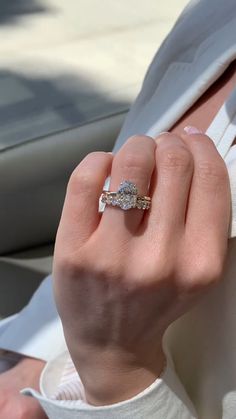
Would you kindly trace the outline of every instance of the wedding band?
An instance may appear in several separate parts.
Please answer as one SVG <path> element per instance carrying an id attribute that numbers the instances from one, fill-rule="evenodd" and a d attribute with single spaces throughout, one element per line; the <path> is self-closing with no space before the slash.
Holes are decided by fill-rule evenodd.
<path id="1" fill-rule="evenodd" d="M 135 208 L 139 209 L 146 210 L 150 209 L 151 203 L 151 198 L 147 196 L 142 196 L 138 194 L 138 190 L 135 184 L 127 180 L 121 182 L 120 186 L 117 192 L 103 191 L 100 198 L 102 203 L 113 206 L 117 206 L 124 210 Z"/>

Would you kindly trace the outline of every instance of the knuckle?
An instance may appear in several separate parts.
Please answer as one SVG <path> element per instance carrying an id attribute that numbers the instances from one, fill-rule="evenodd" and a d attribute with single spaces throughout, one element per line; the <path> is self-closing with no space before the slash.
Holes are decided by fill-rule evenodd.
<path id="1" fill-rule="evenodd" d="M 62 278 L 66 278 L 68 277 L 73 278 L 77 278 L 78 276 L 82 276 L 86 269 L 87 265 L 86 261 L 81 251 L 77 251 L 76 254 L 72 254 L 64 251 L 64 252 L 54 258 L 53 269 L 55 279 L 57 277 L 57 273 L 59 273 L 58 277 Z"/>
<path id="2" fill-rule="evenodd" d="M 133 143 L 134 141 L 135 145 L 135 146 L 139 143 L 144 143 L 145 141 L 145 145 L 149 140 L 149 142 L 154 144 L 154 140 L 150 137 L 145 135 L 134 135 L 130 137 L 127 142 L 129 143 Z"/>
<path id="3" fill-rule="evenodd" d="M 54 257 L 53 268 L 53 276 L 56 281 L 67 281 L 67 278 L 78 280 L 87 277 L 99 279 L 111 279 L 120 277 L 123 269 L 121 260 L 122 256 L 115 248 L 110 251 L 109 257 L 100 249 L 96 248 L 92 245 L 88 246 L 85 245 L 73 253 L 70 249 L 59 253 L 57 252 Z"/>
<path id="4" fill-rule="evenodd" d="M 158 284 L 169 284 L 172 280 L 175 274 L 175 267 L 172 260 L 171 262 L 170 258 L 167 263 L 164 259 L 162 259 L 153 264 L 149 266 L 149 269 L 147 269 L 148 273 L 148 277 L 151 282 L 156 282 L 158 278 Z M 142 272 L 141 268 L 139 272 Z"/>
<path id="5" fill-rule="evenodd" d="M 136 282 L 137 284 L 145 286 L 154 283 L 162 284 L 170 282 L 174 275 L 175 269 L 175 250 L 171 250 L 170 247 L 162 246 L 160 244 L 158 252 L 155 251 L 155 257 L 147 257 L 143 252 L 142 246 L 138 252 L 138 258 L 133 249 L 129 257 L 125 258 L 123 265 L 125 269 L 126 277 L 132 282 Z"/>
<path id="6" fill-rule="evenodd" d="M 163 256 L 165 257 L 157 257 L 156 259 L 156 263 L 153 268 L 153 272 L 154 276 L 158 277 L 161 281 L 165 282 L 170 280 L 174 275 L 175 268 L 174 261 L 174 257 L 172 252 L 168 253 L 170 254 Z"/>
<path id="7" fill-rule="evenodd" d="M 95 175 L 94 177 L 94 163 L 98 161 L 102 161 L 108 158 L 107 153 L 100 151 L 94 152 L 88 154 L 73 171 L 70 177 L 68 184 L 68 189 L 73 192 L 80 193 L 84 193 L 88 194 L 96 189 L 97 185 L 97 180 Z"/>
<path id="8" fill-rule="evenodd" d="M 79 166 L 72 172 L 68 185 L 68 189 L 70 192 L 78 194 L 79 193 L 84 193 L 88 194 L 92 191 L 93 191 L 96 186 L 96 179 L 94 176 L 93 172 L 92 167 L 83 168 L 83 171 Z"/>
<path id="9" fill-rule="evenodd" d="M 226 167 L 222 164 L 215 164 L 214 162 L 205 160 L 207 161 L 205 161 L 200 162 L 196 168 L 196 174 L 199 180 L 200 181 L 204 184 L 223 185 L 227 181 L 228 177 L 227 171 Z"/>
<path id="10" fill-rule="evenodd" d="M 191 272 L 186 273 L 180 280 L 179 284 L 183 290 L 189 294 L 195 294 L 211 286 L 215 285 L 222 279 L 224 264 L 220 259 L 216 258 L 212 258 L 212 263 L 209 258 L 205 258 L 201 260 L 203 261 L 198 261 L 198 265 L 191 268 Z"/>
<path id="11" fill-rule="evenodd" d="M 185 173 L 190 170 L 193 166 L 193 159 L 191 153 L 186 147 L 182 146 L 174 146 L 163 149 L 163 151 L 160 151 L 160 166 L 165 170 L 172 170 Z"/>
<path id="12" fill-rule="evenodd" d="M 212 285 L 218 283 L 222 276 L 223 268 L 222 264 L 218 262 L 215 261 L 214 263 L 209 263 L 209 260 L 206 260 L 198 269 L 194 278 L 194 283 L 202 285 L 204 287 Z"/>
<path id="13" fill-rule="evenodd" d="M 146 179 L 149 174 L 150 168 L 150 159 L 145 152 L 142 154 L 138 152 L 136 153 L 129 152 L 124 155 L 122 159 L 118 159 L 116 163 L 119 168 L 124 174 L 126 177 L 125 173 L 128 174 L 129 178 L 134 182 L 138 184 L 140 184 L 145 179 Z"/>
<path id="14" fill-rule="evenodd" d="M 94 161 L 100 160 L 109 159 L 108 153 L 104 151 L 95 151 L 88 153 L 82 161 L 83 164 L 93 166 Z"/>
<path id="15" fill-rule="evenodd" d="M 59 273 L 60 278 L 64 278 L 68 277 L 73 278 L 81 278 L 86 275 L 97 277 L 106 277 L 113 274 L 116 270 L 116 264 L 113 258 L 97 257 L 92 257 L 89 255 L 85 254 L 86 252 L 80 251 L 73 255 L 61 255 L 55 262 L 54 271 Z"/>
<path id="16" fill-rule="evenodd" d="M 113 256 L 111 254 L 109 258 L 105 257 L 101 257 L 97 258 L 94 260 L 89 265 L 89 272 L 95 277 L 99 279 L 107 279 L 111 280 L 119 278 L 123 277 L 122 276 L 122 272 L 120 260 L 119 256 Z"/>
<path id="17" fill-rule="evenodd" d="M 123 170 L 135 171 L 139 172 L 144 169 L 147 164 L 147 157 L 145 153 L 133 153 L 130 152 L 126 153 L 123 159 L 121 164 Z"/>

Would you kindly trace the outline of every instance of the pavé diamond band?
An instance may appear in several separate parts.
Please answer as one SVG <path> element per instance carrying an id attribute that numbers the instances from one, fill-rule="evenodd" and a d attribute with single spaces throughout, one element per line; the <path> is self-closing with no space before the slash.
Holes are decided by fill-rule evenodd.
<path id="1" fill-rule="evenodd" d="M 120 186 L 117 192 L 103 191 L 101 195 L 101 201 L 106 204 L 109 205 L 117 206 L 124 210 L 135 208 L 146 210 L 150 209 L 151 203 L 151 198 L 146 196 L 142 196 L 138 194 L 138 190 L 135 184 L 131 182 L 126 180 L 120 184 Z"/>

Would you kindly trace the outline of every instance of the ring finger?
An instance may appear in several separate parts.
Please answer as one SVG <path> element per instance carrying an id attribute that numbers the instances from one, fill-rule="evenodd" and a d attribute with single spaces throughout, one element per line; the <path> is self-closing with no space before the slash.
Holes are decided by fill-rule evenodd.
<path id="1" fill-rule="evenodd" d="M 155 165 L 155 150 L 156 146 L 155 142 L 152 138 L 145 136 L 134 136 L 127 141 L 117 153 L 113 160 L 111 174 L 110 191 L 117 191 L 122 181 L 129 180 L 137 186 L 139 195 L 147 195 L 151 178 Z M 101 224 L 101 228 L 116 230 L 116 233 L 124 232 L 124 228 L 128 232 L 134 233 L 137 229 L 143 217 L 143 210 L 134 208 L 126 211 L 120 209 L 120 208 L 107 205 L 102 217 Z"/>

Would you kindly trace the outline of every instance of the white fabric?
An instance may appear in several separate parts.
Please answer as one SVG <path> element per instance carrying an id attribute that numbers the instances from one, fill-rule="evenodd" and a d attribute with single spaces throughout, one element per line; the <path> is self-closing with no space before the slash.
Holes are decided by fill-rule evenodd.
<path id="1" fill-rule="evenodd" d="M 52 395 L 52 399 L 59 400 L 80 400 L 86 403 L 86 396 L 82 382 L 78 373 L 70 356 L 67 355 L 64 368 L 62 372 L 60 380 L 54 395 Z"/>
<path id="2" fill-rule="evenodd" d="M 236 112 L 236 89 L 232 91 L 230 96 L 222 106 L 217 115 L 212 122 L 207 131 L 207 135 L 212 138 L 221 156 L 225 159 L 230 149 L 232 143 L 234 139 L 235 132 Z"/>
<path id="3" fill-rule="evenodd" d="M 135 419 L 153 418 L 170 419 L 193 419 L 197 417 L 195 410 L 187 396 L 185 391 L 174 371 L 174 368 L 170 361 L 161 379 L 157 379 L 154 383 L 142 392 L 128 401 L 115 404 L 108 406 L 94 407 L 89 405 L 82 400 L 76 400 L 66 401 L 53 399 L 54 392 L 60 377 L 62 367 L 68 358 L 68 354 L 65 353 L 57 358 L 56 362 L 47 365 L 41 379 L 41 395 L 31 389 L 25 389 L 24 394 L 32 395 L 38 399 L 44 408 L 49 418 L 58 419 L 73 419 L 77 418 L 82 419 L 92 418 L 107 419 Z M 174 387 L 174 391 L 169 390 Z M 50 401 L 48 397 L 52 397 Z"/>
<path id="4" fill-rule="evenodd" d="M 236 338 L 235 334 L 236 314 L 235 302 L 236 296 L 236 288 L 235 283 L 236 267 L 234 262 L 236 249 L 236 239 L 230 240 L 224 281 L 203 299 L 199 305 L 172 325 L 166 335 L 166 344 L 171 354 L 165 374 L 143 393 L 128 401 L 112 406 L 93 408 L 78 401 L 57 401 L 49 399 L 57 387 L 64 363 L 58 358 L 48 363 L 41 380 L 42 396 L 32 392 L 40 401 L 51 419 L 68 418 L 144 418 L 169 419 L 173 418 L 188 419 L 196 417 L 200 419 L 236 419 Z M 235 0 L 193 0 L 185 10 L 155 58 L 147 74 L 140 94 L 130 112 L 118 139 L 114 151 L 118 150 L 128 136 L 139 133 L 155 135 L 170 128 L 226 69 L 229 64 L 236 56 L 236 7 Z M 229 147 L 235 134 L 231 130 L 236 122 L 230 118 L 233 123 L 226 128 L 227 136 L 212 135 L 224 155 L 229 171 L 232 191 L 233 217 L 235 213 L 236 196 L 234 188 L 234 179 L 236 179 L 236 161 L 233 157 L 234 147 L 229 152 Z M 36 352 L 33 344 L 28 350 L 32 353 L 45 353 L 45 346 L 51 349 L 51 355 L 55 356 L 53 341 L 49 336 L 47 342 L 37 339 L 40 344 Z M 29 306 L 27 316 L 23 319 L 25 325 L 29 315 L 35 311 L 38 303 L 36 292 L 34 303 Z M 42 316 L 41 323 L 45 329 L 41 334 L 40 327 L 36 327 L 35 336 L 43 336 L 47 327 Z M 13 333 L 15 320 L 4 330 L 5 337 Z M 45 307 L 52 307 L 52 296 L 45 295 Z M 197 415 L 181 384 L 181 380 L 197 410 Z M 234 219 L 230 236 L 235 237 Z M 12 341 L 10 349 L 18 345 Z M 0 337 L 0 347 L 5 341 Z M 170 364 L 172 356 L 174 365 Z"/>
<path id="5" fill-rule="evenodd" d="M 206 133 L 214 142 L 220 155 L 224 158 L 226 164 L 228 169 L 230 181 L 232 206 L 231 207 L 232 214 L 231 215 L 231 222 L 229 232 L 229 237 L 236 237 L 236 178 L 235 174 L 236 170 L 236 145 L 231 147 L 233 142 L 236 137 L 236 87 L 229 97 L 222 106 L 220 110 L 212 122 L 208 129 Z"/>

